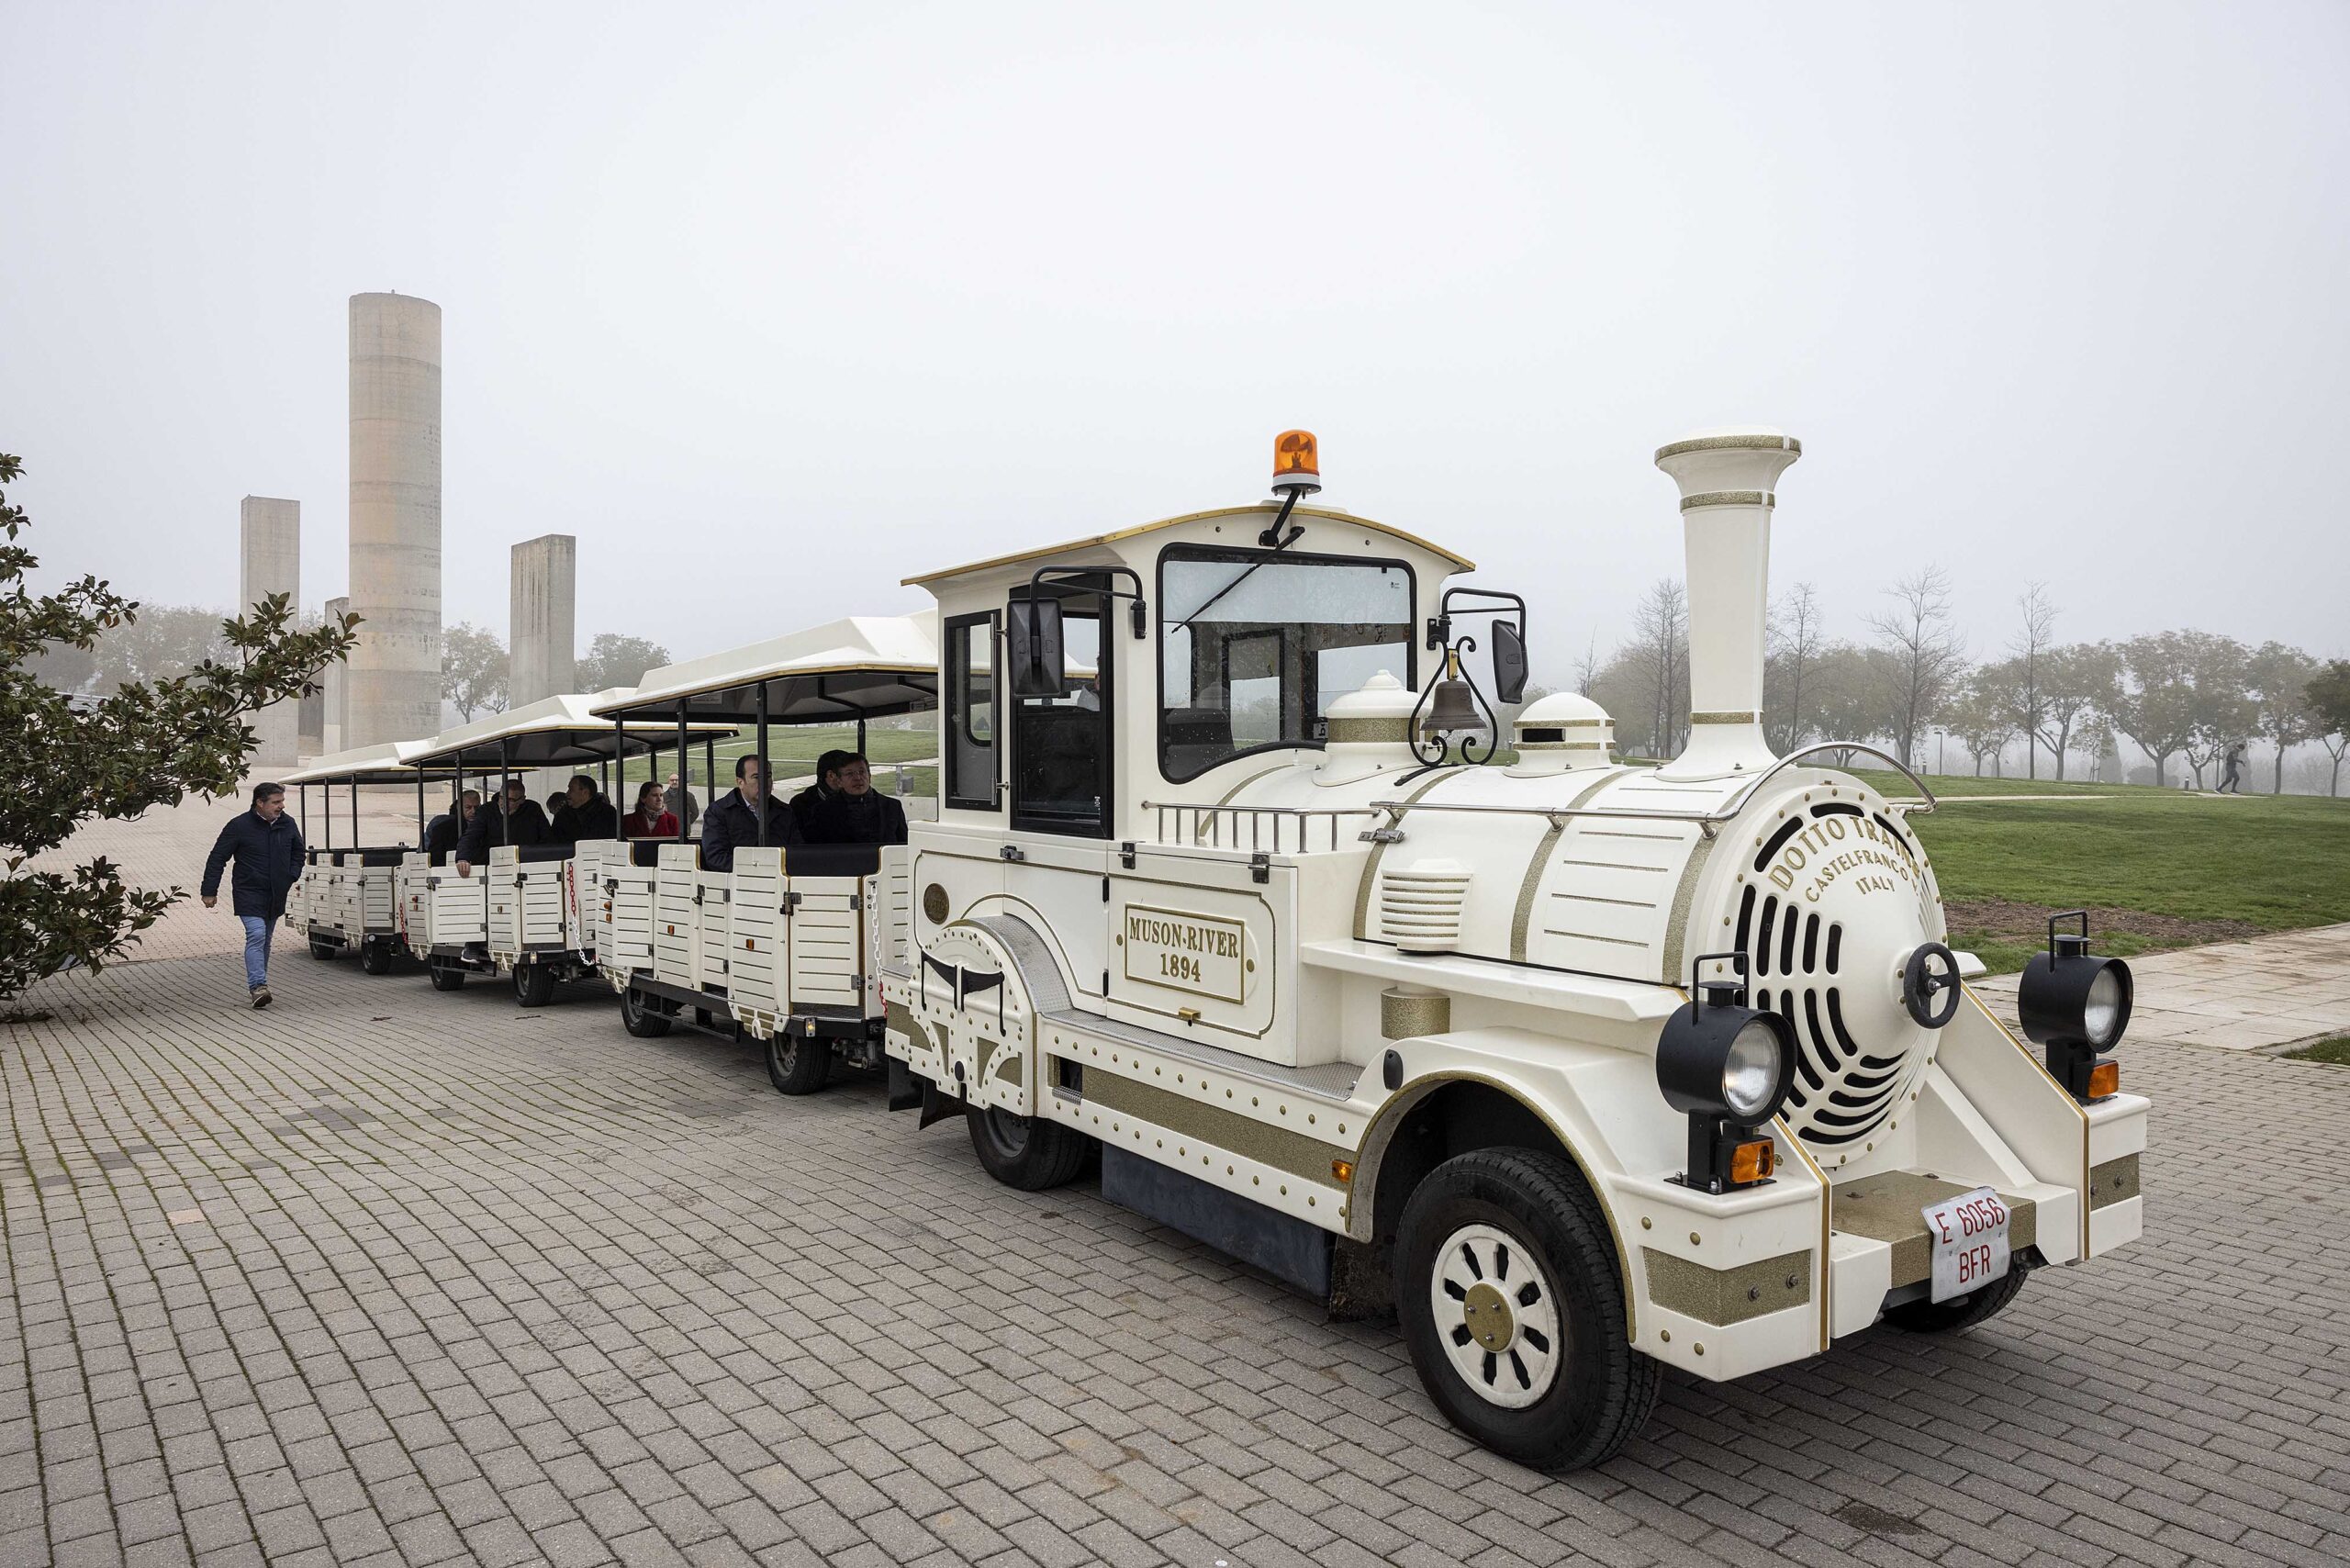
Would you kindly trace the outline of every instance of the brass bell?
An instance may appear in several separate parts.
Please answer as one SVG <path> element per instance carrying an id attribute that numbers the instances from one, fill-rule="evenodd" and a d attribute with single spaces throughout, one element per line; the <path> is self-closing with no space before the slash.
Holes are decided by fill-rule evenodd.
<path id="1" fill-rule="evenodd" d="M 1458 654 L 1448 649 L 1446 673 L 1433 689 L 1427 708 L 1419 724 L 1422 740 L 1436 740 L 1449 734 L 1481 728 L 1484 722 L 1475 704 L 1468 681 L 1460 673 Z"/>

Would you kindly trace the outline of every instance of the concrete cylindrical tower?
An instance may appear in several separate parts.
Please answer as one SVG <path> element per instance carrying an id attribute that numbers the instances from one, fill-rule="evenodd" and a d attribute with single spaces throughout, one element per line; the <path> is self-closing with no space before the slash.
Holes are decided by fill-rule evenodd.
<path id="1" fill-rule="evenodd" d="M 412 297 L 372 293 L 352 296 L 350 305 L 350 607 L 364 619 L 349 662 L 343 748 L 429 736 L 440 729 L 442 642 L 441 576 L 441 313 L 438 305 Z"/>
<path id="2" fill-rule="evenodd" d="M 350 689 L 349 665 L 347 658 L 328 665 L 322 678 L 321 752 L 331 753 L 350 748 L 349 695 Z M 346 597 L 325 600 L 323 612 L 329 621 L 337 622 L 351 610 L 352 599 Z"/>
<path id="3" fill-rule="evenodd" d="M 575 690 L 576 536 L 549 534 L 512 545 L 509 609 L 509 703 L 514 707 Z"/>
<path id="4" fill-rule="evenodd" d="M 241 503 L 241 585 L 237 613 L 244 616 L 269 595 L 283 594 L 297 610 L 300 604 L 300 510 L 297 499 L 246 496 Z M 300 700 L 291 699 L 263 707 L 252 716 L 257 743 L 253 761 L 256 766 L 289 764 L 297 758 L 300 738 Z"/>

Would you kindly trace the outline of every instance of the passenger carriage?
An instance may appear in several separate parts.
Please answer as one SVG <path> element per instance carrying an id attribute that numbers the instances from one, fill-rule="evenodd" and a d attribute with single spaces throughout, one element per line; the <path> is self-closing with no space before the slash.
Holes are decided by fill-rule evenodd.
<path id="1" fill-rule="evenodd" d="M 424 841 L 427 783 L 433 774 L 408 765 L 420 742 L 404 742 L 353 749 L 323 756 L 282 780 L 295 794 L 297 821 L 303 828 L 308 865 L 287 900 L 286 923 L 305 938 L 314 957 L 324 959 L 356 951 L 366 973 L 384 975 L 410 952 L 398 879 L 403 863 L 415 852 L 408 845 L 366 846 L 359 823 L 360 789 L 364 787 L 413 785 L 417 790 L 416 845 Z M 339 787 L 348 790 L 350 846 L 334 846 L 334 793 Z M 317 818 L 323 843 L 312 844 L 311 789 L 319 790 Z"/>
<path id="2" fill-rule="evenodd" d="M 674 843 L 636 842 L 603 866 L 599 955 L 603 973 L 621 996 L 623 1022 L 633 1035 L 656 1037 L 679 1021 L 763 1043 L 771 1081 L 784 1093 L 808 1093 L 823 1085 L 835 1060 L 872 1069 L 882 1065 L 882 1014 L 876 957 L 885 941 L 880 849 L 868 845 L 738 847 L 731 871 L 702 867 L 697 831 L 681 823 Z M 610 722 L 651 725 L 731 725 L 749 732 L 755 756 L 768 756 L 775 728 L 855 721 L 861 752 L 867 721 L 928 709 L 934 704 L 938 651 L 931 616 L 842 619 L 769 641 L 648 672 L 639 689 L 596 709 Z M 717 777 L 713 794 L 733 786 Z"/>
<path id="3" fill-rule="evenodd" d="M 621 853 L 614 840 L 596 839 L 566 844 L 492 846 L 487 863 L 461 873 L 456 865 L 413 856 L 403 905 L 422 940 L 434 988 L 458 990 L 471 974 L 510 976 L 518 1002 L 535 1008 L 552 1000 L 556 982 L 597 974 L 592 893 L 605 861 Z M 501 797 L 507 780 L 528 770 L 591 771 L 608 798 L 612 797 L 613 758 L 649 754 L 672 734 L 670 728 L 615 723 L 591 714 L 594 705 L 626 696 L 628 689 L 617 688 L 588 695 L 560 695 L 460 726 L 410 747 L 410 766 L 476 779 L 485 801 Z M 733 734 L 731 726 L 701 724 L 688 727 L 688 741 L 707 745 Z"/>
<path id="4" fill-rule="evenodd" d="M 1824 761 L 1834 751 L 1908 767 L 1863 745 L 1772 753 L 1761 728 L 1767 549 L 1776 482 L 1801 447 L 1777 431 L 1741 429 L 1672 442 L 1655 459 L 1676 484 L 1689 571 L 1691 740 L 1662 767 L 1617 762 L 1606 713 L 1572 693 L 1542 698 L 1501 723 L 1526 680 L 1523 600 L 1456 583 L 1469 561 L 1393 527 L 1302 502 L 1319 488 L 1310 435 L 1281 439 L 1273 500 L 1195 513 L 912 579 L 937 599 L 942 757 L 939 816 L 880 857 L 879 980 L 894 1107 L 961 1114 L 981 1164 L 1027 1190 L 1069 1181 L 1098 1147 L 1104 1194 L 1311 1290 L 1345 1315 L 1393 1309 L 1433 1401 L 1480 1443 L 1540 1467 L 1596 1463 L 1640 1428 L 1665 1366 L 1723 1380 L 1806 1359 L 1883 1318 L 1911 1330 L 1959 1328 L 1999 1310 L 2037 1266 L 2076 1263 L 2136 1238 L 2147 1101 L 2121 1092 L 2110 1051 L 2129 1017 L 2127 967 L 2090 956 L 2084 916 L 2024 976 L 2025 1046 L 1962 982 L 1981 967 L 1948 949 L 1942 897 L 1906 802 Z"/>

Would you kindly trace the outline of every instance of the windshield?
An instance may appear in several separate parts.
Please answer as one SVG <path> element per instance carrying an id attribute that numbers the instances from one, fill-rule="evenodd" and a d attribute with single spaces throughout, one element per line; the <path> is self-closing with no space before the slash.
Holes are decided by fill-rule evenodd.
<path id="1" fill-rule="evenodd" d="M 1414 577 L 1403 563 L 1172 546 L 1160 557 L 1160 763 L 1165 778 L 1180 783 L 1233 757 L 1267 747 L 1320 744 L 1328 704 L 1383 669 L 1412 685 Z"/>

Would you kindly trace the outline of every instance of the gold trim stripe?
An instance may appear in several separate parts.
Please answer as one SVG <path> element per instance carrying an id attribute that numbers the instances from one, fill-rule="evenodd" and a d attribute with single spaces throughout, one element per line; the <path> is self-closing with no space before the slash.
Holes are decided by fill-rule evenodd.
<path id="1" fill-rule="evenodd" d="M 1717 711 L 1693 712 L 1686 717 L 1691 725 L 1726 725 L 1760 723 L 1762 716 L 1759 711 Z"/>
<path id="2" fill-rule="evenodd" d="M 2095 1210 L 2141 1195 L 2140 1154 L 2132 1153 L 2096 1165 L 2090 1171 L 2089 1209 Z"/>
<path id="3" fill-rule="evenodd" d="M 1802 453 L 1800 441 L 1793 437 L 1755 432 L 1686 439 L 1670 443 L 1657 450 L 1654 459 L 1659 462 L 1670 457 L 1694 452 L 1735 450 L 1787 451 L 1800 456 Z"/>
<path id="4" fill-rule="evenodd" d="M 1332 1144 L 1156 1086 L 1104 1071 L 1096 1061 L 1085 1074 L 1082 1101 L 1085 1105 L 1131 1116 L 1174 1133 L 1326 1187 L 1332 1186 L 1332 1161 L 1355 1159 L 1356 1150 Z M 1182 1169 L 1174 1160 L 1158 1161 Z"/>
<path id="5" fill-rule="evenodd" d="M 1680 505 L 1681 511 L 1720 506 L 1757 506 L 1773 509 L 1775 504 L 1775 493 L 1761 491 L 1716 491 L 1691 494 L 1684 498 Z"/>
<path id="6" fill-rule="evenodd" d="M 1811 1251 L 1801 1250 L 1722 1271 L 1648 1247 L 1640 1249 L 1651 1299 L 1655 1305 L 1716 1327 L 1728 1327 L 1778 1311 L 1804 1306 L 1810 1302 L 1814 1262 Z"/>

